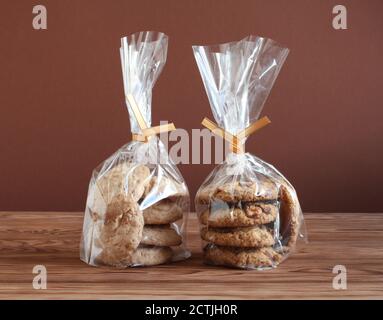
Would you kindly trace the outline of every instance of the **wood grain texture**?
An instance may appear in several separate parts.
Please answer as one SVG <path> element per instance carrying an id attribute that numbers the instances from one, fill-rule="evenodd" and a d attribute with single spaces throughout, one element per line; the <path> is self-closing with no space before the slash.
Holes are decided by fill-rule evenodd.
<path id="1" fill-rule="evenodd" d="M 190 220 L 188 238 L 193 255 L 189 260 L 169 265 L 146 268 L 131 268 L 123 270 L 90 267 L 79 260 L 79 245 L 83 213 L 59 212 L 0 212 L 0 299 L 91 299 L 95 298 L 110 299 L 143 299 L 147 298 L 168 299 L 296 299 L 383 298 L 383 213 L 355 214 L 305 214 L 310 244 L 300 243 L 297 252 L 276 269 L 262 272 L 240 270 L 202 265 L 197 221 L 194 216 Z M 46 266 L 48 274 L 48 290 L 34 290 L 32 286 L 33 275 L 32 268 L 38 264 Z M 333 290 L 332 285 L 333 276 L 332 268 L 340 264 L 347 267 L 348 290 Z"/>

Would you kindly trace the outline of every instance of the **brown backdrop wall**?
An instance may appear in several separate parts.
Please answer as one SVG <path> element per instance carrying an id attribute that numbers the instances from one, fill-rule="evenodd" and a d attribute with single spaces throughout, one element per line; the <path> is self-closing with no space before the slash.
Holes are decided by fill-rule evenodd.
<path id="1" fill-rule="evenodd" d="M 129 119 L 125 106 L 119 56 L 120 37 L 141 30 L 158 30 L 167 33 L 170 38 L 167 62 L 154 90 L 153 105 L 153 123 L 168 119 L 185 129 L 199 128 L 203 116 L 212 117 L 206 94 L 190 47 L 194 44 L 210 44 L 237 40 L 249 34 L 267 36 L 288 46 L 291 50 L 262 113 L 273 119 L 271 125 L 249 139 L 247 148 L 282 171 L 296 187 L 305 211 L 383 211 L 381 201 L 383 112 L 382 107 L 383 1 L 341 1 L 348 8 L 348 29 L 341 31 L 332 29 L 332 9 L 339 1 L 202 0 L 134 1 L 121 0 L 37 1 L 48 8 L 48 31 L 32 30 L 32 8 L 36 1 L 1 1 L 0 26 L 0 147 L 0 210 L 84 210 L 89 177 L 93 168 L 130 139 Z M 213 165 L 180 165 L 193 195 Z"/>

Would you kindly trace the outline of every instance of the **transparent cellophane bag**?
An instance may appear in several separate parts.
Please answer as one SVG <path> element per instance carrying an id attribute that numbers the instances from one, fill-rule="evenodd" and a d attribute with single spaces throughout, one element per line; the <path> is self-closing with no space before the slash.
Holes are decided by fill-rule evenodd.
<path id="1" fill-rule="evenodd" d="M 209 264 L 260 270 L 274 268 L 285 259 L 295 248 L 297 239 L 303 236 L 303 216 L 296 192 L 293 187 L 282 174 L 271 165 L 248 152 L 230 152 L 223 163 L 215 167 L 197 191 L 195 202 L 200 228 L 205 262 Z M 288 54 L 288 49 L 284 48 L 272 40 L 253 36 L 249 36 L 240 41 L 212 46 L 193 46 L 194 53 L 210 103 L 214 117 L 220 127 L 232 135 L 236 135 L 258 119 L 264 103 L 280 70 Z"/>
<path id="2" fill-rule="evenodd" d="M 123 146 L 94 170 L 89 185 L 80 250 L 81 259 L 88 264 L 96 266 L 106 265 L 121 268 L 139 266 L 148 266 L 161 264 L 188 258 L 190 254 L 186 247 L 186 230 L 187 214 L 190 208 L 190 199 L 188 189 L 180 172 L 170 158 L 162 142 L 155 136 L 151 136 L 145 141 L 132 141 Z M 141 32 L 122 39 L 121 55 L 125 94 L 133 94 L 140 107 L 141 113 L 147 125 L 151 126 L 151 96 L 152 88 L 166 60 L 167 36 L 162 33 L 152 32 Z M 127 103 L 130 119 L 132 133 L 142 134 L 134 114 Z"/>

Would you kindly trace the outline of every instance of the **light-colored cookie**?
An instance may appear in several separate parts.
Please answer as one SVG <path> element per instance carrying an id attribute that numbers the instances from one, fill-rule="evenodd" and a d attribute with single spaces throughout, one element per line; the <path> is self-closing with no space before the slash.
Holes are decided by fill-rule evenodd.
<path id="1" fill-rule="evenodd" d="M 266 224 L 275 221 L 278 214 L 278 207 L 276 204 L 272 204 L 256 202 L 244 203 L 242 208 L 237 208 L 225 204 L 224 206 L 218 206 L 215 210 L 213 204 L 212 209 L 206 210 L 199 215 L 199 219 L 201 223 L 213 227 L 242 227 Z"/>
<path id="2" fill-rule="evenodd" d="M 280 232 L 282 239 L 283 244 L 291 248 L 295 245 L 298 237 L 302 221 L 301 210 L 295 191 L 287 185 L 281 185 L 280 190 Z"/>
<path id="3" fill-rule="evenodd" d="M 197 202 L 203 204 L 209 203 L 218 199 L 230 203 L 235 203 L 241 201 L 255 201 L 276 200 L 278 197 L 278 185 L 272 179 L 261 174 L 257 173 L 253 181 L 239 181 L 227 182 L 220 185 L 206 187 L 197 193 Z"/>
<path id="4" fill-rule="evenodd" d="M 143 229 L 142 238 L 140 243 L 145 245 L 168 246 L 179 246 L 182 242 L 182 237 L 172 228 L 168 225 L 158 226 L 145 225 Z"/>
<path id="5" fill-rule="evenodd" d="M 126 250 L 120 247 L 108 247 L 103 249 L 99 255 L 95 258 L 95 265 L 102 265 L 113 266 L 119 268 L 125 268 L 131 265 L 132 263 L 132 256 L 133 252 L 129 251 Z"/>
<path id="6" fill-rule="evenodd" d="M 144 193 L 147 186 L 150 182 L 150 170 L 147 166 L 140 164 L 135 164 L 127 162 L 122 162 L 109 169 L 96 180 L 96 184 L 104 200 L 107 204 L 116 196 L 122 194 L 129 196 L 135 201 L 140 200 Z"/>
<path id="7" fill-rule="evenodd" d="M 280 263 L 282 259 L 282 255 L 277 252 L 272 248 L 268 247 L 257 249 L 247 249 L 239 248 L 221 247 L 214 245 L 207 245 L 204 249 L 204 258 L 207 263 L 247 269 L 265 269 L 274 267 Z"/>
<path id="8" fill-rule="evenodd" d="M 138 266 L 150 266 L 157 265 L 165 263 L 170 262 L 173 256 L 173 252 L 170 247 L 152 246 L 140 246 L 132 252 L 128 252 L 120 249 L 121 248 L 110 248 L 103 250 L 101 254 L 96 258 L 96 265 L 104 265 L 113 266 L 119 268 L 124 268 Z"/>
<path id="9" fill-rule="evenodd" d="M 203 240 L 222 246 L 235 247 L 251 247 L 256 248 L 273 246 L 275 242 L 273 236 L 272 232 L 264 226 L 258 226 L 254 227 L 232 228 L 217 228 L 203 227 L 201 230 L 201 236 Z"/>
<path id="10" fill-rule="evenodd" d="M 171 201 L 167 199 L 164 199 L 148 208 L 143 211 L 143 213 L 145 224 L 155 224 L 153 225 L 162 224 L 168 224 L 178 220 L 182 218 L 183 216 L 182 208 L 175 202 Z"/>
<path id="11" fill-rule="evenodd" d="M 170 247 L 152 246 L 139 246 L 133 254 L 132 259 L 132 266 L 150 266 L 162 264 L 170 262 L 173 256 L 173 252 Z"/>
<path id="12" fill-rule="evenodd" d="M 100 237 L 97 241 L 98 246 L 102 248 L 102 251 L 98 259 L 105 263 L 105 264 L 117 266 L 128 264 L 132 253 L 138 246 L 142 238 L 142 234 L 144 223 L 142 212 L 136 202 L 129 198 L 120 195 L 113 198 L 113 199 L 108 206 L 108 210 L 105 216 L 103 224 L 101 224 Z"/>

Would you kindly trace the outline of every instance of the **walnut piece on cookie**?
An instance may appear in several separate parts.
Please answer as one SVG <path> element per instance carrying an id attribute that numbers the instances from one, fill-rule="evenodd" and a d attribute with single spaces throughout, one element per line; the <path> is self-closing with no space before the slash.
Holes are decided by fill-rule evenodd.
<path id="1" fill-rule="evenodd" d="M 257 226 L 253 227 L 231 228 L 217 228 L 203 227 L 201 230 L 201 238 L 206 241 L 222 246 L 234 247 L 249 248 L 249 247 L 256 248 L 273 246 L 275 242 L 272 232 L 264 226 Z"/>

